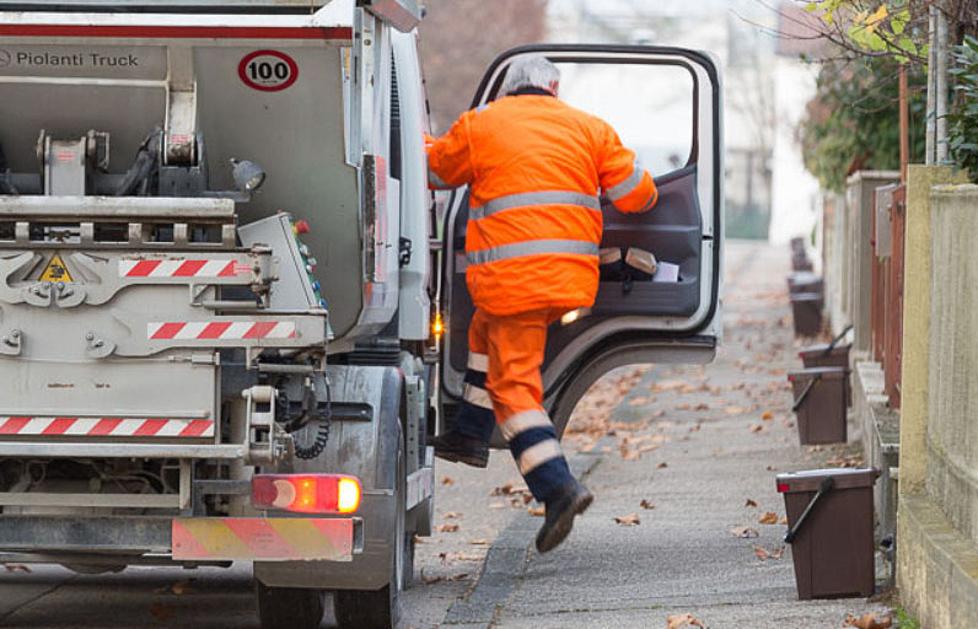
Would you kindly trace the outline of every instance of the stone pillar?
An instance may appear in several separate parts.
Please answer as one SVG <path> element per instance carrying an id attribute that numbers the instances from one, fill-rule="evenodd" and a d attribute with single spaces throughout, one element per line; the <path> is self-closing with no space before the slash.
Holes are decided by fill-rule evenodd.
<path id="1" fill-rule="evenodd" d="M 975 236 L 978 232 L 978 185 L 945 185 L 933 188 L 931 194 L 931 235 L 933 246 L 931 260 L 931 310 L 929 344 L 928 397 L 926 436 L 926 492 L 941 508 L 954 527 L 978 546 L 978 421 L 978 338 L 978 256 L 974 256 Z"/>
<path id="2" fill-rule="evenodd" d="M 896 548 L 897 582 L 903 604 L 927 629 L 953 629 L 978 626 L 978 426 L 973 419 L 978 412 L 978 384 L 974 373 L 978 368 L 978 299 L 973 288 L 978 280 L 978 259 L 974 255 L 974 238 L 978 228 L 978 186 L 940 185 L 955 178 L 947 168 L 912 166 L 909 175 L 905 259 L 901 440 Z"/>
<path id="3" fill-rule="evenodd" d="M 927 453 L 926 446 L 926 422 L 928 411 L 929 340 L 931 309 L 931 284 L 932 252 L 930 192 L 933 185 L 958 181 L 950 167 L 910 165 L 907 186 L 905 242 L 903 335 L 902 355 L 899 494 L 922 492 L 926 478 Z"/>

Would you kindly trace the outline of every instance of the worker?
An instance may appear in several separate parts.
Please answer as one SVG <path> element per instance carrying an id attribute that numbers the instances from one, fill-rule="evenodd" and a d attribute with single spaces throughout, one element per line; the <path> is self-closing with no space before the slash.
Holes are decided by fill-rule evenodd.
<path id="1" fill-rule="evenodd" d="M 486 468 L 491 435 L 497 423 L 534 498 L 545 505 L 545 521 L 535 541 L 540 553 L 556 548 L 570 533 L 575 516 L 585 512 L 594 496 L 573 477 L 560 447 L 553 424 L 543 406 L 542 366 L 548 326 L 568 312 L 593 305 L 599 282 L 599 246 L 603 230 L 600 191 L 619 212 L 635 213 L 649 211 L 658 200 L 654 179 L 639 165 L 634 152 L 625 148 L 610 124 L 558 100 L 560 71 L 543 56 L 525 56 L 511 63 L 498 100 L 463 114 L 443 137 L 428 140 L 429 185 L 439 190 L 469 185 L 470 196 L 466 243 L 466 281 L 476 309 L 469 327 L 469 352 L 463 399 L 454 428 L 433 441 L 436 457 Z"/>

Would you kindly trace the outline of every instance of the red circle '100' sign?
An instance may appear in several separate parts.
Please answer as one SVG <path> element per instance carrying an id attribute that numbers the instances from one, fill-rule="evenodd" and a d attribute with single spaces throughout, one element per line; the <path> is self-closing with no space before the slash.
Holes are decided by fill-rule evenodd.
<path id="1" fill-rule="evenodd" d="M 240 79 L 250 88 L 261 91 L 272 92 L 285 90 L 291 86 L 297 81 L 299 73 L 298 65 L 293 58 L 281 52 L 272 50 L 262 50 L 251 53 L 241 60 L 238 70 Z"/>

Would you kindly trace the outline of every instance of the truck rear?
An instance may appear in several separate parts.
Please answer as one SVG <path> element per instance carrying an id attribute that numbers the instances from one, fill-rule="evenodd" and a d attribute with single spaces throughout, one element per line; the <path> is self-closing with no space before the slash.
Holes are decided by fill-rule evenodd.
<path id="1" fill-rule="evenodd" d="M 344 626 L 393 626 L 399 591 L 409 578 L 413 535 L 430 533 L 431 461 L 424 444 L 429 409 L 427 220 L 423 200 L 416 213 L 404 216 L 405 199 L 425 198 L 423 177 L 405 178 L 390 145 L 397 112 L 389 87 L 394 41 L 418 19 L 413 2 L 253 2 L 0 2 L 0 561 L 60 563 L 80 572 L 111 571 L 135 564 L 201 566 L 253 560 L 263 627 L 319 627 L 325 590 L 334 590 L 337 616 Z M 419 127 L 413 160 L 423 166 Z"/>

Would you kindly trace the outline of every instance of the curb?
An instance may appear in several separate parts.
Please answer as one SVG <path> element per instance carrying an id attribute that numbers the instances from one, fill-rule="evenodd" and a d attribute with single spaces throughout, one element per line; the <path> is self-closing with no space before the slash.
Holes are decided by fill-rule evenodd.
<path id="1" fill-rule="evenodd" d="M 488 552 L 475 588 L 466 597 L 455 600 L 440 626 L 450 626 L 456 629 L 484 629 L 490 627 L 524 575 L 539 524 L 539 518 L 530 515 L 525 509 L 517 515 L 499 534 Z M 602 457 L 599 452 L 575 453 L 568 461 L 572 473 L 579 479 L 585 479 L 600 462 Z"/>

